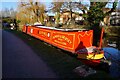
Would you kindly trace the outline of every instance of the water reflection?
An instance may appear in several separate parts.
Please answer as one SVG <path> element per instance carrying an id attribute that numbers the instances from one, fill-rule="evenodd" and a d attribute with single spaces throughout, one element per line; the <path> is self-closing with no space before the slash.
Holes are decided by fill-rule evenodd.
<path id="1" fill-rule="evenodd" d="M 110 73 L 111 76 L 114 77 L 119 77 L 120 79 L 120 51 L 114 48 L 109 47 L 106 47 L 102 49 L 105 51 L 105 57 L 106 59 L 111 61 L 111 64 L 109 69 Z"/>

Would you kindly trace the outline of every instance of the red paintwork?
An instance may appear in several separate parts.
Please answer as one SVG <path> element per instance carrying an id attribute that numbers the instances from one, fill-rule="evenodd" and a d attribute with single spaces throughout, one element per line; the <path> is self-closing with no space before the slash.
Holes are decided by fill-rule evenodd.
<path id="1" fill-rule="evenodd" d="M 103 47 L 102 46 L 102 41 L 104 30 L 103 26 L 101 32 L 100 41 L 99 48 Z"/>
<path id="2" fill-rule="evenodd" d="M 28 34 L 37 38 L 46 42 L 59 48 L 63 49 L 67 51 L 69 51 L 75 54 L 92 54 L 88 52 L 87 53 L 83 53 L 77 52 L 78 50 L 86 48 L 91 47 L 93 42 L 92 43 L 93 39 L 93 30 L 89 30 L 75 31 L 64 31 L 52 29 L 45 28 L 41 28 L 34 26 L 24 26 L 22 31 Z M 81 60 L 85 63 L 88 64 L 92 64 L 96 65 L 93 63 L 98 63 L 96 64 L 100 63 L 100 60 Z"/>
<path id="3" fill-rule="evenodd" d="M 65 31 L 55 30 L 40 28 L 32 26 L 28 26 L 27 33 L 28 34 L 44 41 L 60 48 L 71 52 L 74 53 L 78 50 L 84 48 L 91 47 L 92 45 L 93 34 L 93 30 L 89 30 L 79 31 L 80 32 L 76 31 L 77 32 Z M 24 25 L 23 32 L 26 32 L 26 28 Z M 82 46 L 81 44 L 82 42 Z"/>

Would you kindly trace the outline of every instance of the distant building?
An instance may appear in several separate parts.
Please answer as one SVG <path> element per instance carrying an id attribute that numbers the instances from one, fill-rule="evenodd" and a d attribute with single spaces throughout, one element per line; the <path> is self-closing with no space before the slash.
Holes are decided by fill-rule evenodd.
<path id="1" fill-rule="evenodd" d="M 55 16 L 54 18 L 55 14 L 56 13 L 48 12 L 47 11 L 46 16 L 47 16 L 45 20 L 46 22 L 46 20 L 51 22 L 55 22 Z"/>
<path id="2" fill-rule="evenodd" d="M 104 22 L 105 25 L 110 26 L 110 25 L 115 26 L 120 26 L 120 10 L 117 8 L 114 12 L 110 13 L 112 14 L 105 17 L 103 22 Z M 105 8 L 103 9 L 104 13 L 110 11 L 110 8 Z"/>
<path id="3" fill-rule="evenodd" d="M 71 15 L 70 11 L 66 10 L 65 10 L 61 12 L 60 17 L 60 23 L 64 24 L 71 19 Z M 78 13 L 72 12 L 72 17 L 76 22 L 79 21 L 83 20 L 85 19 L 81 16 L 83 15 Z"/>
<path id="4" fill-rule="evenodd" d="M 106 16 L 103 21 L 105 25 L 110 26 L 110 16 Z M 110 8 L 103 8 L 103 12 L 105 13 L 111 10 Z"/>
<path id="5" fill-rule="evenodd" d="M 112 12 L 110 19 L 110 24 L 113 26 L 120 26 L 120 11 L 115 11 L 117 12 Z"/>

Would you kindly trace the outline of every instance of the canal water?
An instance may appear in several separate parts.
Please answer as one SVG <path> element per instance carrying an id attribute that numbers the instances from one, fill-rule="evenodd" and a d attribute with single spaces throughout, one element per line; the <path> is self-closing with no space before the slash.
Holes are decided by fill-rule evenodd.
<path id="1" fill-rule="evenodd" d="M 120 50 L 110 47 L 104 47 L 103 49 L 105 52 L 105 58 L 111 62 L 109 70 L 111 76 L 113 77 L 120 78 Z"/>

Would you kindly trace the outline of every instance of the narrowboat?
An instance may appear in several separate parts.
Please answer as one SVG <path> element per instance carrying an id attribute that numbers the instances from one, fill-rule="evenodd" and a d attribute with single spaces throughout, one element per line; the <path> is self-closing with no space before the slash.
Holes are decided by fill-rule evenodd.
<path id="1" fill-rule="evenodd" d="M 39 25 L 33 25 L 31 26 L 24 26 L 22 31 L 27 34 L 39 39 L 48 43 L 61 49 L 71 52 L 73 54 L 77 54 L 77 58 L 80 59 L 81 59 L 94 62 L 100 62 L 100 60 L 104 57 L 104 53 L 103 50 L 100 49 L 94 46 L 92 46 L 93 42 L 93 30 L 79 29 L 64 29 L 60 28 L 50 27 Z"/>

